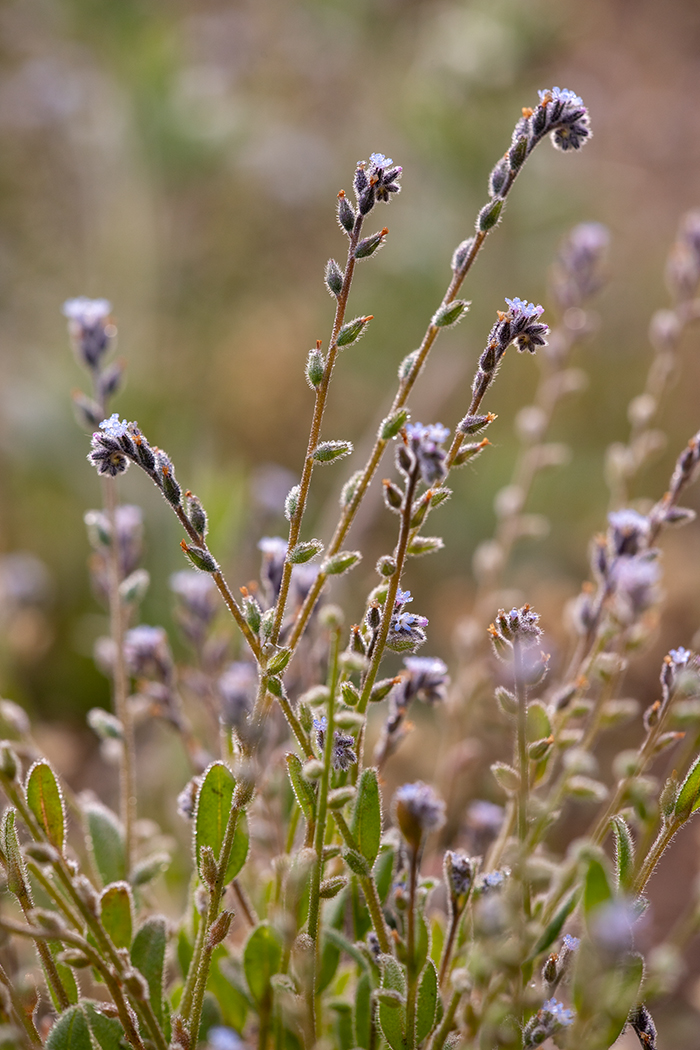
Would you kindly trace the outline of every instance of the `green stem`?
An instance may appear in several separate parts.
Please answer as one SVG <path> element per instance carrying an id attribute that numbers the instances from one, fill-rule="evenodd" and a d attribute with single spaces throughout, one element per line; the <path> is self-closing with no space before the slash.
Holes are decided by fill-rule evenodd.
<path id="1" fill-rule="evenodd" d="M 247 785 L 243 786 L 239 783 L 235 790 L 218 862 L 218 869 L 216 879 L 210 891 L 210 898 L 206 918 L 202 924 L 207 927 L 196 968 L 196 976 L 190 1016 L 188 1020 L 191 1039 L 196 1044 L 201 1020 L 203 1003 L 213 952 L 216 946 L 211 942 L 210 931 L 217 918 L 225 889 L 225 875 L 229 864 L 238 818 L 249 790 Z"/>
<path id="2" fill-rule="evenodd" d="M 352 232 L 349 237 L 348 253 L 341 290 L 338 296 L 331 336 L 322 379 L 316 391 L 314 409 L 295 513 L 291 518 L 287 551 L 280 588 L 275 609 L 275 617 L 271 639 L 273 643 L 277 643 L 284 618 L 292 570 L 289 554 L 298 542 L 307 501 L 314 464 L 313 456 L 318 444 L 333 371 L 339 351 L 337 339 L 344 321 L 348 298 L 356 264 L 355 253 L 364 219 L 358 212 Z"/>
<path id="3" fill-rule="evenodd" d="M 523 890 L 524 915 L 527 920 L 530 916 L 530 889 L 526 871 L 526 843 L 528 830 L 529 780 L 529 761 L 527 739 L 527 688 L 524 683 L 523 668 L 523 657 L 520 638 L 516 635 L 513 641 L 514 673 L 514 688 L 517 704 L 517 743 L 516 747 L 519 778 L 519 786 L 517 798 L 517 828 L 520 845 L 519 858 L 520 873 Z"/>
<path id="4" fill-rule="evenodd" d="M 442 1050 L 446 1040 L 453 1026 L 454 1018 L 457 1009 L 463 994 L 461 991 L 454 991 L 452 995 L 446 1011 L 430 1045 L 430 1050 Z"/>
<path id="5" fill-rule="evenodd" d="M 380 625 L 376 638 L 370 664 L 363 683 L 363 688 L 357 708 L 359 714 L 365 714 L 383 655 L 394 611 L 396 598 L 404 565 L 411 532 L 411 521 L 413 510 L 413 500 L 419 477 L 419 468 L 417 462 L 408 479 L 401 514 L 401 522 L 398 541 L 394 553 L 396 570 L 390 579 Z M 358 736 L 358 770 L 363 766 L 364 724 Z"/>
<path id="6" fill-rule="evenodd" d="M 124 846 L 127 872 L 131 872 L 133 849 L 133 828 L 136 817 L 135 759 L 135 745 L 133 720 L 128 702 L 129 682 L 124 654 L 125 610 L 120 594 L 121 572 L 116 520 L 117 506 L 116 479 L 105 478 L 103 488 L 104 506 L 109 523 L 111 538 L 108 557 L 109 578 L 108 593 L 111 634 L 114 651 L 113 682 L 113 698 L 115 712 L 122 726 L 123 734 L 119 771 L 120 814 L 124 829 Z"/>
<path id="7" fill-rule="evenodd" d="M 656 839 L 644 862 L 634 885 L 633 896 L 636 897 L 641 893 L 663 853 L 681 826 L 684 821 L 672 820 L 667 825 L 662 826 Z"/>
<path id="8" fill-rule="evenodd" d="M 416 1005 L 419 975 L 417 971 L 415 945 L 416 904 L 416 893 L 418 869 L 418 850 L 412 848 L 410 860 L 409 903 L 407 918 L 407 989 L 406 1012 L 406 1044 L 407 1050 L 415 1050 L 416 1040 Z"/>
<path id="9" fill-rule="evenodd" d="M 358 876 L 359 880 L 382 953 L 387 954 L 393 954 L 390 934 L 384 916 L 381 903 L 373 874 L 370 872 L 369 877 Z M 346 846 L 360 853 L 358 844 L 340 810 L 333 810 L 333 818 Z"/>

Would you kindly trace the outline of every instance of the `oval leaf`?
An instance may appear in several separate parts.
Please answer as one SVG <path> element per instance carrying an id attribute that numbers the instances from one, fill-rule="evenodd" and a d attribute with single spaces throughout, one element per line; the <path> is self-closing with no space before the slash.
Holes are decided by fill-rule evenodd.
<path id="1" fill-rule="evenodd" d="M 261 923 L 251 934 L 246 943 L 243 955 L 244 971 L 249 990 L 260 1012 L 267 1012 L 271 1004 L 271 977 L 279 971 L 282 957 L 282 945 L 280 936 L 274 928 L 267 923 Z"/>
<path id="2" fill-rule="evenodd" d="M 104 885 L 125 880 L 127 875 L 124 836 L 122 825 L 116 815 L 105 806 L 98 802 L 90 802 L 84 806 L 89 842 L 97 868 Z"/>
<path id="3" fill-rule="evenodd" d="M 218 863 L 232 804 L 235 780 L 229 768 L 222 762 L 215 762 L 208 769 L 201 784 L 197 799 L 194 833 L 194 850 L 198 866 L 201 875 L 201 848 L 208 845 L 213 851 Z M 231 881 L 241 870 L 246 860 L 248 849 L 248 832 L 245 814 L 239 814 L 233 845 L 225 877 L 226 882 Z"/>
<path id="4" fill-rule="evenodd" d="M 316 798 L 313 788 L 303 775 L 303 766 L 297 755 L 293 753 L 287 753 L 286 758 L 288 773 L 294 794 L 307 822 L 313 824 L 315 817 Z"/>
<path id="5" fill-rule="evenodd" d="M 26 794 L 27 802 L 34 815 L 46 834 L 48 839 L 58 850 L 62 852 L 65 839 L 65 815 L 62 795 L 52 768 L 46 761 L 39 761 L 32 766 L 26 779 Z"/>
<path id="6" fill-rule="evenodd" d="M 92 1050 L 92 1044 L 88 1024 L 82 1009 L 78 1006 L 72 1006 L 61 1015 L 51 1029 L 46 1044 L 46 1050 Z"/>
<path id="7" fill-rule="evenodd" d="M 100 901 L 100 915 L 103 926 L 116 948 L 130 948 L 132 939 L 133 915 L 133 903 L 129 885 L 125 882 L 112 883 L 103 891 Z"/>
<path id="8" fill-rule="evenodd" d="M 601 862 L 595 858 L 591 858 L 586 875 L 584 889 L 584 911 L 587 917 L 603 904 L 611 900 L 613 896 L 606 871 Z"/>
<path id="9" fill-rule="evenodd" d="M 679 791 L 674 812 L 675 819 L 680 822 L 685 821 L 700 803 L 700 754 L 691 767 Z"/>
<path id="10" fill-rule="evenodd" d="M 148 986 L 151 1005 L 159 1023 L 163 1025 L 163 976 L 167 935 L 165 918 L 161 916 L 154 916 L 145 921 L 135 935 L 131 949 L 131 961 L 146 980 Z"/>
<path id="11" fill-rule="evenodd" d="M 437 1009 L 438 989 L 438 977 L 437 970 L 433 962 L 429 960 L 422 975 L 418 991 L 416 1015 L 416 1043 L 420 1044 L 427 1036 L 433 1028 Z"/>
<path id="12" fill-rule="evenodd" d="M 381 837 L 381 807 L 379 787 L 376 769 L 368 768 L 363 771 L 357 786 L 357 793 L 352 820 L 351 829 L 356 840 L 360 851 L 371 867 L 374 863 L 378 855 Z"/>

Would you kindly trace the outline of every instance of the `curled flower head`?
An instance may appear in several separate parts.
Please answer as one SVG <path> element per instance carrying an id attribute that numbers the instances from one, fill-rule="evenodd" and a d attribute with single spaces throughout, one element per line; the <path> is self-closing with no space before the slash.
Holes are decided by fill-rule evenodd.
<path id="1" fill-rule="evenodd" d="M 111 303 L 105 299 L 90 299 L 86 297 L 79 297 L 65 301 L 62 311 L 69 323 L 69 331 L 77 357 L 89 369 L 95 369 L 108 349 L 115 330 L 107 323 L 111 309 Z"/>
<path id="2" fill-rule="evenodd" d="M 421 781 L 404 785 L 397 790 L 394 796 L 394 810 L 397 823 L 408 845 L 415 851 L 419 849 L 425 837 L 432 831 L 441 827 L 445 821 L 445 804 L 437 795 L 431 786 Z"/>
<path id="3" fill-rule="evenodd" d="M 681 690 L 688 695 L 697 694 L 700 689 L 700 656 L 683 647 L 672 649 L 663 660 L 660 678 L 662 684 L 669 693 L 677 690 Z"/>
<path id="4" fill-rule="evenodd" d="M 413 599 L 409 591 L 403 591 L 398 589 L 386 644 L 388 648 L 398 652 L 412 652 L 426 641 L 425 627 L 429 624 L 428 618 L 416 614 L 405 612 L 403 607 Z"/>
<path id="5" fill-rule="evenodd" d="M 618 613 L 628 620 L 633 620 L 652 605 L 658 597 L 658 584 L 661 574 L 661 569 L 653 551 L 616 559 L 610 570 L 609 579 L 617 599 Z"/>
<path id="6" fill-rule="evenodd" d="M 422 480 L 427 486 L 431 486 L 443 480 L 446 475 L 446 451 L 441 447 L 449 435 L 449 430 L 441 424 L 424 425 L 420 423 L 410 423 L 405 426 L 406 444 L 413 457 L 412 462 L 417 462 Z M 397 464 L 402 469 L 400 459 Z"/>
<path id="7" fill-rule="evenodd" d="M 589 114 L 580 97 L 570 90 L 554 87 L 538 91 L 540 101 L 539 106 L 535 109 L 530 118 L 531 133 L 535 140 L 541 139 L 545 134 L 550 133 L 555 147 L 564 151 L 580 148 L 591 135 Z"/>
<path id="8" fill-rule="evenodd" d="M 129 461 L 117 440 L 103 433 L 94 432 L 91 442 L 91 450 L 87 457 L 89 462 L 96 468 L 99 474 L 114 477 L 125 472 L 129 465 Z"/>
<path id="9" fill-rule="evenodd" d="M 354 750 L 354 738 L 336 729 L 334 733 L 331 761 L 334 769 L 346 771 L 357 762 L 357 756 Z M 321 719 L 314 719 L 313 725 L 316 732 L 317 743 L 322 754 L 325 747 L 325 737 L 327 729 L 327 719 L 324 715 Z"/>
<path id="10" fill-rule="evenodd" d="M 380 153 L 372 153 L 368 165 L 361 161 L 357 167 L 354 178 L 354 187 L 360 213 L 366 216 L 376 202 L 389 202 L 391 195 L 400 192 L 399 180 L 402 174 L 402 167 L 393 164 L 393 160 Z"/>
<path id="11" fill-rule="evenodd" d="M 512 299 L 506 298 L 505 301 L 509 308 L 502 320 L 498 334 L 498 342 L 503 349 L 511 343 L 515 343 L 519 352 L 527 351 L 534 354 L 539 346 L 546 345 L 546 337 L 549 331 L 548 325 L 539 320 L 545 309 L 540 305 L 527 302 L 517 297 Z"/>

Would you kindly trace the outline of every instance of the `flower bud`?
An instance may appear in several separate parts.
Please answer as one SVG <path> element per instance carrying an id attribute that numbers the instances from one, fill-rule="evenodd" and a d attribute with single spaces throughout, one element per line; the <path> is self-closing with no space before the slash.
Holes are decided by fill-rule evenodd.
<path id="1" fill-rule="evenodd" d="M 499 220 L 504 203 L 504 199 L 500 197 L 496 198 L 483 207 L 479 213 L 477 221 L 477 229 L 482 232 L 486 232 L 493 228 Z"/>
<path id="2" fill-rule="evenodd" d="M 324 278 L 327 287 L 332 296 L 337 298 L 342 290 L 343 280 L 343 275 L 338 264 L 333 258 L 330 257 L 326 265 Z"/>

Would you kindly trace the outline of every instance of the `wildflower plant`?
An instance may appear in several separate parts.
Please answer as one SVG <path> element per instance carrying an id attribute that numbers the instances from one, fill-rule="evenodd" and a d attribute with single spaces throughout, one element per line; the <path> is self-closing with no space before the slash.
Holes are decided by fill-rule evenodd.
<path id="1" fill-rule="evenodd" d="M 572 345 L 591 328 L 587 305 L 601 285 L 608 233 L 595 223 L 576 227 L 562 248 L 552 292 L 563 319 L 550 330 L 540 306 L 512 296 L 498 312 L 477 362 L 464 416 L 452 426 L 411 420 L 409 398 L 441 330 L 459 323 L 469 309 L 459 293 L 531 152 L 548 135 L 557 149 L 576 152 L 591 137 L 587 109 L 573 92 L 553 87 L 519 118 L 509 146 L 490 174 L 488 199 L 452 259 L 452 278 L 418 348 L 401 360 L 393 405 L 379 425 L 370 457 L 341 484 L 338 523 L 329 541 L 310 536 L 304 523 L 314 471 L 352 455 L 351 442 L 324 436 L 328 391 L 340 357 L 369 329 L 372 316 L 348 317 L 354 270 L 387 243 L 387 227 L 368 233 L 366 221 L 400 191 L 402 168 L 378 153 L 356 166 L 352 195 L 339 192 L 335 212 L 348 249 L 344 264 L 329 259 L 324 280 L 336 306 L 328 344 L 311 348 L 304 369 L 315 403 L 301 474 L 284 501 L 288 536 L 260 538 L 261 579 L 236 590 L 209 544 L 206 508 L 178 478 L 173 461 L 137 425 L 111 410 L 125 367 L 110 357 L 116 333 L 109 302 L 75 299 L 64 305 L 76 357 L 91 379 L 91 390 L 75 396 L 75 413 L 92 434 L 88 459 L 101 479 L 102 507 L 85 514 L 95 595 L 108 608 L 111 630 L 95 655 L 112 682 L 114 709 L 88 715 L 105 760 L 119 767 L 119 805 L 71 793 L 37 749 L 22 710 L 4 700 L 0 779 L 6 798 L 0 845 L 10 899 L 0 922 L 5 938 L 0 974 L 1 1045 L 72 1050 L 184 1050 L 360 1048 L 537 1047 L 546 1042 L 588 1050 L 611 1047 L 627 1024 L 649 1050 L 657 1037 L 648 1003 L 666 987 L 664 972 L 647 966 L 634 941 L 646 907 L 645 888 L 665 848 L 700 804 L 700 657 L 680 644 L 662 660 L 658 697 L 644 713 L 619 695 L 626 666 L 649 635 L 650 612 L 660 603 L 660 544 L 665 528 L 693 520 L 681 501 L 700 465 L 700 432 L 682 450 L 665 495 L 647 507 L 627 506 L 626 488 L 654 444 L 648 434 L 684 326 L 699 316 L 700 250 L 697 216 L 685 220 L 668 269 L 674 305 L 651 325 L 656 356 L 646 391 L 633 402 L 631 440 L 610 452 L 607 467 L 615 501 L 606 530 L 591 545 L 591 577 L 569 611 L 574 641 L 568 661 L 548 655 L 546 625 L 528 603 L 497 609 L 509 553 L 521 536 L 542 534 L 542 519 L 524 510 L 535 474 L 566 459 L 545 434 L 560 400 L 584 382 L 568 361 Z M 444 541 L 423 531 L 429 518 L 450 495 L 450 473 L 486 452 L 495 415 L 484 403 L 511 346 L 543 361 L 535 403 L 520 410 L 517 426 L 521 447 L 512 482 L 497 495 L 497 532 L 475 555 L 476 593 L 469 644 L 455 673 L 430 651 L 430 623 L 411 604 L 411 559 L 439 550 Z M 448 770 L 389 792 L 381 774 L 410 731 L 409 709 L 416 701 L 430 708 L 452 742 L 463 740 L 485 694 L 512 745 L 491 768 L 503 808 L 477 800 L 468 811 Z M 190 882 L 181 915 L 173 915 L 159 879 L 171 860 L 158 832 L 140 833 L 136 727 L 146 719 L 161 719 L 180 741 L 191 775 L 171 807 L 191 828 Z M 138 622 L 150 581 L 142 557 L 142 512 L 118 501 L 119 477 L 132 467 L 146 474 L 178 519 L 188 566 L 171 577 L 176 622 L 192 655 L 179 666 L 164 628 Z M 377 563 L 374 585 L 349 620 L 332 599 L 333 580 L 358 566 L 362 553 L 346 545 L 350 528 L 389 445 L 394 455 L 382 484 L 385 506 L 396 518 L 396 541 Z M 625 719 L 637 719 L 643 742 L 617 756 L 609 776 L 600 772 L 595 747 L 606 728 Z M 571 800 L 592 806 L 589 832 L 561 853 L 560 816 Z M 30 988 L 21 977 L 32 945 L 42 967 Z M 659 781 L 651 765 L 671 748 L 673 772 Z M 684 937 L 700 924 L 700 907 L 692 898 Z M 384 711 L 379 735 L 367 731 L 369 710 Z M 223 637 L 217 613 L 222 601 L 234 628 Z"/>

